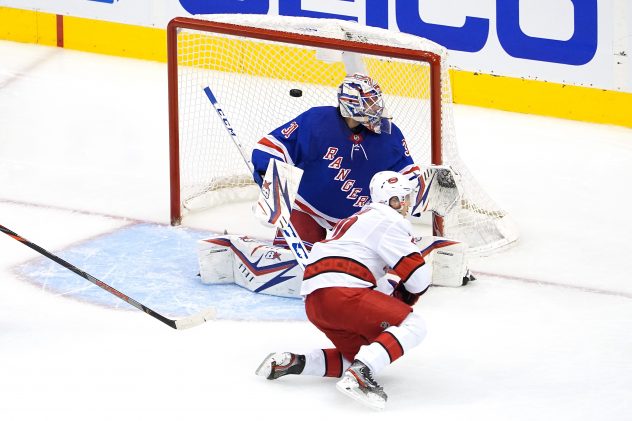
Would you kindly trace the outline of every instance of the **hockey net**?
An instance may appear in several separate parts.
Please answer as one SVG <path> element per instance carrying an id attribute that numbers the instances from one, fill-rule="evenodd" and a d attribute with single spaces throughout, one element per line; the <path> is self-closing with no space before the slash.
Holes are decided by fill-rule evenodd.
<path id="1" fill-rule="evenodd" d="M 212 89 L 244 149 L 248 157 L 255 143 L 264 135 L 313 106 L 337 105 L 336 89 L 346 74 L 360 71 L 373 77 L 381 86 L 387 108 L 404 134 L 413 160 L 422 167 L 431 163 L 452 165 L 461 175 L 464 195 L 459 206 L 446 218 L 434 217 L 435 234 L 467 242 L 473 253 L 489 252 L 517 240 L 517 230 L 504 210 L 497 206 L 478 184 L 459 157 L 453 123 L 451 90 L 449 81 L 446 50 L 433 42 L 410 35 L 338 20 L 254 15 L 211 15 L 198 19 L 174 18 L 168 26 L 171 192 L 171 223 L 178 224 L 186 213 L 233 201 L 256 198 L 258 190 L 240 154 L 227 133 L 223 123 L 217 116 L 203 90 L 206 85 Z"/>

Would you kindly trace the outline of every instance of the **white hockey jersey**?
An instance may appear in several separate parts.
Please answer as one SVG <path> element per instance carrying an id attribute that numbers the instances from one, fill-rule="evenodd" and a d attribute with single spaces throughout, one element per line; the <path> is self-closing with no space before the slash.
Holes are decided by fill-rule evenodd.
<path id="1" fill-rule="evenodd" d="M 409 292 L 418 293 L 426 289 L 431 283 L 431 269 L 425 262 L 418 248 L 413 242 L 411 224 L 396 211 L 385 204 L 371 203 L 355 214 L 337 223 L 330 239 L 314 244 L 304 274 L 300 295 L 304 296 L 320 288 L 335 287 L 376 288 L 379 279 L 383 277 L 388 269 L 392 268 L 400 278 Z"/>

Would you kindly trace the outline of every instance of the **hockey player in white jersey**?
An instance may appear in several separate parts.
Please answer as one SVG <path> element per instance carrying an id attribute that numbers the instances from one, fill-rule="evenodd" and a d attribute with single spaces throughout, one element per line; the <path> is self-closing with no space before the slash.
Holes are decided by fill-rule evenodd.
<path id="1" fill-rule="evenodd" d="M 421 342 L 427 333 L 423 320 L 412 307 L 431 284 L 431 271 L 413 241 L 411 223 L 403 217 L 408 211 L 414 187 L 405 175 L 385 170 L 374 175 L 370 184 L 371 203 L 355 214 L 337 223 L 330 239 L 314 244 L 305 272 L 301 292 L 305 299 L 307 318 L 332 341 L 336 348 L 316 350 L 304 355 L 285 352 L 268 354 L 255 373 L 271 380 L 290 374 L 342 377 L 337 383 L 337 390 L 375 409 L 383 409 L 388 397 L 373 376 Z M 401 279 L 391 296 L 392 286 L 385 281 L 386 272 L 390 267 Z"/>

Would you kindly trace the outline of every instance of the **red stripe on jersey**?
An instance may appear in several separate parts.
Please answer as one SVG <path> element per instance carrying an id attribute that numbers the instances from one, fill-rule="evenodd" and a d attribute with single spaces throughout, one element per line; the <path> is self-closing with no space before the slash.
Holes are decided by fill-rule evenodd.
<path id="1" fill-rule="evenodd" d="M 352 259 L 344 257 L 326 257 L 308 265 L 305 269 L 303 280 L 306 280 L 320 274 L 333 272 L 340 273 L 344 273 L 353 276 L 362 280 L 376 285 L 376 280 L 371 271 L 364 265 Z"/>
<path id="2" fill-rule="evenodd" d="M 404 354 L 404 350 L 401 344 L 394 335 L 390 332 L 384 331 L 376 338 L 375 342 L 379 343 L 383 347 L 387 353 L 390 359 L 391 363 L 402 356 Z"/>
<path id="3" fill-rule="evenodd" d="M 401 258 L 393 268 L 396 274 L 401 278 L 402 282 L 406 282 L 415 271 L 426 263 L 419 252 L 415 252 Z"/>
<path id="4" fill-rule="evenodd" d="M 280 147 L 276 145 L 268 139 L 264 137 L 257 142 L 260 144 L 266 146 L 275 150 L 279 152 L 284 158 L 287 162 L 287 158 L 285 153 L 283 149 Z"/>
<path id="5" fill-rule="evenodd" d="M 325 372 L 324 377 L 334 377 L 338 378 L 342 376 L 343 372 L 343 368 L 342 355 L 337 349 L 334 348 L 330 349 L 322 349 L 325 359 Z"/>

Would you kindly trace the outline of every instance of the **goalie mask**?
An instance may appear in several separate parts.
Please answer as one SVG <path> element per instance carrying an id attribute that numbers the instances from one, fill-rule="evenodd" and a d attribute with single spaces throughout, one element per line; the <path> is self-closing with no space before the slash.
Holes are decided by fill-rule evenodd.
<path id="1" fill-rule="evenodd" d="M 338 99 L 341 115 L 352 119 L 360 123 L 370 130 L 378 134 L 382 132 L 390 133 L 391 127 L 391 118 L 385 108 L 381 89 L 377 83 L 368 76 L 358 73 L 346 76 L 338 90 Z"/>
<path id="2" fill-rule="evenodd" d="M 384 204 L 392 207 L 390 203 L 391 199 L 395 196 L 399 201 L 401 207 L 395 209 L 403 215 L 406 214 L 411 203 L 411 196 L 415 189 L 415 185 L 405 176 L 399 173 L 392 171 L 383 171 L 375 174 L 372 178 L 369 187 L 372 202 Z"/>

